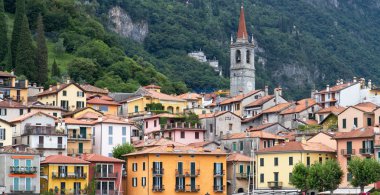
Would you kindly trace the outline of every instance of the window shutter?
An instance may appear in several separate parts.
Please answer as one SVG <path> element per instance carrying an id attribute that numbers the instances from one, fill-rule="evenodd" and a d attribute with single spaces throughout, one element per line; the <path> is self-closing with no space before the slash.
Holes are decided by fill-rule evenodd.
<path id="1" fill-rule="evenodd" d="M 6 139 L 6 130 L 5 129 L 1 129 L 3 130 L 3 137 L 5 141 Z"/>

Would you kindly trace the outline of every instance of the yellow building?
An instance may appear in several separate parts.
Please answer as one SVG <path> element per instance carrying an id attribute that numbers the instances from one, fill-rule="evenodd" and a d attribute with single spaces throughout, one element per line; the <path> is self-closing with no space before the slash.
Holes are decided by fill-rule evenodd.
<path id="1" fill-rule="evenodd" d="M 28 80 L 16 80 L 16 77 L 13 72 L 9 73 L 8 72 L 0 71 L 0 99 L 6 98 L 10 98 L 15 101 L 26 103 L 27 103 L 28 95 L 28 84 L 29 86 Z"/>
<path id="2" fill-rule="evenodd" d="M 13 127 L 14 125 L 6 120 L 0 119 L 0 147 L 5 146 L 13 145 L 12 144 L 12 139 Z"/>
<path id="3" fill-rule="evenodd" d="M 77 158 L 67 156 L 59 155 L 54 155 L 48 156 L 45 160 L 41 162 L 41 193 L 48 191 L 52 191 L 57 193 L 66 194 L 86 194 L 85 190 L 88 186 L 89 176 L 89 166 L 90 162 Z"/>
<path id="4" fill-rule="evenodd" d="M 36 95 L 37 96 L 37 100 L 45 104 L 45 105 L 49 105 L 58 106 L 68 111 L 74 111 L 74 110 L 86 107 L 86 95 L 84 91 L 78 84 L 74 83 L 69 83 L 61 84 L 59 83 L 55 86 L 51 86 L 46 90 Z"/>
<path id="5" fill-rule="evenodd" d="M 66 118 L 87 119 L 88 120 L 97 120 L 99 116 L 103 116 L 104 114 L 101 112 L 91 107 L 86 107 L 84 108 L 78 109 L 74 111 L 63 114 L 63 117 Z"/>
<path id="6" fill-rule="evenodd" d="M 302 163 L 308 166 L 314 163 L 318 162 L 322 162 L 336 157 L 336 153 L 335 149 L 333 149 L 323 144 L 314 142 L 306 142 L 304 138 L 301 142 L 286 142 L 282 144 L 277 145 L 273 147 L 267 148 L 262 149 L 256 152 L 256 160 L 257 164 L 256 169 L 256 183 L 255 187 L 260 190 L 261 189 L 275 189 L 279 190 L 284 189 L 295 189 L 290 183 L 290 179 L 293 168 L 297 163 Z"/>
<path id="7" fill-rule="evenodd" d="M 87 99 L 87 107 L 91 107 L 95 109 L 96 110 L 98 110 L 105 114 L 115 115 L 115 117 L 118 113 L 118 109 L 121 104 L 120 104 L 112 99 L 112 98 L 108 96 L 95 95 L 88 98 Z"/>
<path id="8" fill-rule="evenodd" d="M 226 184 L 227 180 L 226 175 L 226 153 L 219 149 L 212 151 L 207 151 L 202 148 L 198 148 L 187 146 L 181 146 L 167 145 L 148 148 L 137 152 L 125 155 L 127 163 L 126 191 L 128 195 L 143 194 L 150 194 L 171 195 L 175 194 L 182 195 L 192 192 L 198 194 L 208 194 L 212 195 L 216 194 L 227 195 Z"/>
<path id="9" fill-rule="evenodd" d="M 93 153 L 92 134 L 93 134 L 92 129 L 94 125 L 93 123 L 89 121 L 79 120 L 71 118 L 64 118 L 64 123 L 66 127 L 68 133 L 67 150 L 67 154 L 75 156 L 80 155 L 85 153 L 89 154 Z"/>
<path id="10" fill-rule="evenodd" d="M 130 117 L 145 115 L 148 111 L 153 111 L 148 108 L 154 104 L 160 103 L 162 106 L 159 111 L 166 111 L 170 113 L 183 113 L 187 106 L 187 101 L 172 95 L 165 94 L 160 92 L 160 87 L 155 85 L 147 85 L 149 86 L 142 87 L 137 90 L 133 96 L 119 102 L 122 104 L 121 114 Z"/>

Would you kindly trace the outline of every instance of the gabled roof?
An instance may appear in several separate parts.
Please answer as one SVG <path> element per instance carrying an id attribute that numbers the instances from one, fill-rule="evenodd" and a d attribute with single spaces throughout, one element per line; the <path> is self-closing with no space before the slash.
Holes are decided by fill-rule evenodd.
<path id="1" fill-rule="evenodd" d="M 257 119 L 263 115 L 264 114 L 260 113 L 258 114 L 257 114 L 249 118 L 246 118 L 242 120 L 242 123 L 245 123 L 253 121 Z"/>
<path id="2" fill-rule="evenodd" d="M 198 148 L 190 146 L 177 146 L 169 145 L 167 146 L 159 146 L 147 148 L 143 150 L 128 154 L 124 155 L 125 156 L 130 156 L 148 154 L 184 154 L 203 155 L 226 155 L 227 153 L 222 150 L 219 149 L 211 151 Z"/>
<path id="3" fill-rule="evenodd" d="M 45 90 L 42 92 L 36 95 L 37 96 L 39 97 L 48 95 L 55 94 L 66 88 L 71 85 L 74 85 L 80 89 L 80 90 L 85 91 L 81 86 L 75 83 L 68 83 L 70 84 L 65 83 L 64 84 L 60 84 L 58 89 L 57 84 L 56 86 L 52 86 L 50 91 L 50 89 Z"/>
<path id="4" fill-rule="evenodd" d="M 90 162 L 77 158 L 72 157 L 63 155 L 49 155 L 51 156 L 47 156 L 45 160 L 40 163 L 41 164 L 90 164 Z"/>
<path id="5" fill-rule="evenodd" d="M 311 119 L 300 120 L 302 119 L 297 119 L 295 120 L 306 125 L 316 125 L 319 123 L 315 120 Z"/>
<path id="6" fill-rule="evenodd" d="M 311 98 L 306 98 L 308 99 L 303 99 L 296 102 L 295 106 L 294 106 L 282 111 L 280 114 L 284 115 L 288 114 L 292 114 L 301 112 L 308 109 L 309 108 L 317 104 L 315 100 Z"/>
<path id="7" fill-rule="evenodd" d="M 366 127 L 365 128 L 361 128 L 353 130 L 349 132 L 336 132 L 334 137 L 333 135 L 334 140 L 335 139 L 346 139 L 363 138 L 370 138 L 374 136 L 375 134 L 374 127 Z M 375 127 L 375 128 L 379 128 L 377 127 Z"/>
<path id="8" fill-rule="evenodd" d="M 9 100 L 0 101 L 0 108 L 25 108 L 23 109 L 27 108 L 27 107 L 20 103 L 9 99 Z"/>
<path id="9" fill-rule="evenodd" d="M 103 156 L 98 154 L 83 154 L 78 158 L 85 160 L 85 161 L 94 162 L 101 162 L 118 163 L 123 163 L 126 161 L 122 160 L 116 158 Z"/>
<path id="10" fill-rule="evenodd" d="M 32 155 L 40 155 L 40 152 L 32 148 L 27 145 L 23 144 L 19 144 L 17 145 L 12 145 L 4 146 L 0 147 L 0 154 L 2 153 L 15 154 Z"/>
<path id="11" fill-rule="evenodd" d="M 48 117 L 53 118 L 55 121 L 57 118 L 53 116 L 40 111 L 36 112 L 31 112 L 20 116 L 15 118 L 9 122 L 12 122 L 10 123 L 20 122 L 32 117 L 38 114 L 44 115 Z"/>
<path id="12" fill-rule="evenodd" d="M 80 86 L 85 92 L 96 93 L 104 94 L 108 94 L 110 92 L 106 89 L 104 89 L 88 84 L 81 84 Z"/>
<path id="13" fill-rule="evenodd" d="M 161 87 L 157 85 L 151 84 L 143 87 L 146 89 L 161 89 Z"/>
<path id="14" fill-rule="evenodd" d="M 235 115 L 236 117 L 241 118 L 241 117 L 234 113 L 229 111 L 217 111 L 215 112 L 206 114 L 202 114 L 198 115 L 198 118 L 201 119 L 209 118 L 218 117 L 228 113 Z"/>
<path id="15" fill-rule="evenodd" d="M 345 109 L 341 112 L 338 114 L 342 114 L 343 113 L 350 108 L 353 108 L 362 112 L 366 113 L 370 113 L 374 112 L 377 108 L 377 105 L 370 102 L 366 102 L 364 103 L 360 103 L 353 106 L 350 106 Z"/>
<path id="16" fill-rule="evenodd" d="M 234 153 L 230 154 L 227 158 L 227 161 L 232 162 L 250 162 L 252 160 L 251 157 L 238 153 Z"/>
<path id="17" fill-rule="evenodd" d="M 176 97 L 186 100 L 197 100 L 201 98 L 202 98 L 202 96 L 196 93 L 185 93 L 180 95 L 179 95 Z"/>
<path id="18" fill-rule="evenodd" d="M 199 147 L 204 147 L 210 144 L 215 144 L 219 146 L 220 146 L 220 144 L 214 141 L 207 141 L 203 142 L 196 142 L 188 144 L 188 146 Z"/>
<path id="19" fill-rule="evenodd" d="M 279 123 L 264 123 L 266 124 L 262 124 L 256 127 L 251 127 L 253 128 L 248 129 L 248 131 L 260 131 L 275 125 L 278 125 L 284 128 L 285 130 L 286 128 Z"/>
<path id="20" fill-rule="evenodd" d="M 278 153 L 297 152 L 318 152 L 333 153 L 336 151 L 335 150 L 321 143 L 313 142 L 308 142 L 304 143 L 300 142 L 285 142 L 280 144 L 279 144 L 272 147 L 266 148 L 261 149 L 256 152 L 257 154 L 268 153 Z"/>
<path id="21" fill-rule="evenodd" d="M 93 125 L 93 122 L 81 120 L 76 119 L 72 118 L 63 118 L 64 121 L 66 125 L 89 125 L 89 126 Z"/>
<path id="22" fill-rule="evenodd" d="M 182 99 L 175 96 L 170 95 L 159 92 L 154 91 L 152 90 L 148 90 L 148 93 L 150 93 L 146 96 L 149 96 L 153 98 L 158 98 L 156 99 L 171 101 L 182 101 L 180 102 L 186 101 Z"/>
<path id="23" fill-rule="evenodd" d="M 87 119 L 96 120 L 100 117 L 98 116 L 102 116 L 104 115 L 100 115 L 93 112 L 88 111 L 84 113 L 79 116 L 76 117 L 76 119 Z"/>
<path id="24" fill-rule="evenodd" d="M 337 115 L 344 111 L 346 109 L 345 107 L 335 106 L 329 106 L 331 107 L 324 108 L 320 110 L 317 112 L 315 113 L 319 114 L 323 114 L 334 113 L 332 114 Z"/>
<path id="25" fill-rule="evenodd" d="M 261 106 L 267 102 L 271 100 L 276 96 L 273 95 L 266 95 L 268 96 L 264 96 L 253 102 L 252 102 L 244 107 L 246 107 L 246 108 L 250 107 L 254 107 Z"/>
<path id="26" fill-rule="evenodd" d="M 72 117 L 74 115 L 87 109 L 89 109 L 97 113 L 99 113 L 99 115 L 103 115 L 103 113 L 91 107 L 82 107 L 84 108 L 77 109 L 73 111 L 69 112 L 65 114 L 62 114 L 64 118 L 65 117 Z"/>
<path id="27" fill-rule="evenodd" d="M 256 94 L 259 92 L 263 91 L 261 90 L 254 90 L 252 91 L 251 91 L 245 94 L 240 94 L 235 96 L 222 101 L 221 103 L 220 101 L 220 105 L 224 105 L 236 102 L 239 102 L 246 98 Z"/>
<path id="28" fill-rule="evenodd" d="M 128 125 L 132 123 L 130 123 L 123 118 L 115 116 L 110 115 L 106 115 L 102 117 L 101 116 L 101 120 L 98 120 L 94 121 L 94 124 L 101 123 L 120 124 L 123 124 Z"/>
<path id="29" fill-rule="evenodd" d="M 253 131 L 249 132 L 245 132 L 229 134 L 223 136 L 222 139 L 223 140 L 239 139 L 248 138 L 246 137 L 253 138 L 272 139 L 274 139 L 284 140 L 284 138 L 280 136 L 274 134 L 268 133 L 264 131 Z"/>
<path id="30" fill-rule="evenodd" d="M 0 71 L 0 77 L 17 77 L 13 74 L 8 72 L 2 71 Z"/>
<path id="31" fill-rule="evenodd" d="M 290 103 L 280 103 L 276 105 L 267 109 L 262 111 L 263 114 L 268 113 L 275 113 L 280 112 L 288 108 L 293 104 Z"/>
<path id="32" fill-rule="evenodd" d="M 96 98 L 93 98 L 89 100 L 87 100 L 87 104 L 103 105 L 110 105 L 119 106 L 122 104 L 119 104 L 119 103 L 112 100 L 111 101 L 105 100 L 104 100 L 100 98 L 94 97 Z"/>
<path id="33" fill-rule="evenodd" d="M 358 82 L 356 83 L 346 83 L 342 84 L 329 87 L 329 91 L 325 90 L 327 89 L 322 90 L 319 92 L 317 93 L 323 93 L 334 92 L 338 92 L 344 89 L 359 83 Z"/>
<path id="34" fill-rule="evenodd" d="M 39 101 L 35 101 L 28 105 L 28 108 L 42 109 L 51 110 L 58 110 L 63 111 L 64 109 L 58 106 L 48 105 L 46 105 Z"/>
<path id="35" fill-rule="evenodd" d="M 169 144 L 176 146 L 184 146 L 186 145 L 178 142 L 175 142 L 171 140 L 163 138 L 161 138 L 157 140 L 153 139 L 147 140 L 141 140 L 137 142 L 134 143 L 134 146 L 137 148 L 148 147 L 163 146 L 167 146 Z"/>

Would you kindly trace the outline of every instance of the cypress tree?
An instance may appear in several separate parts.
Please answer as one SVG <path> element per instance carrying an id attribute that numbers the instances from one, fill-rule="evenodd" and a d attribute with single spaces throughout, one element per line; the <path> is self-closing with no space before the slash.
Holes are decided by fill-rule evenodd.
<path id="1" fill-rule="evenodd" d="M 61 75 L 60 74 L 60 70 L 57 63 L 56 62 L 55 58 L 52 65 L 51 76 L 52 77 L 58 77 L 58 79 Z"/>
<path id="2" fill-rule="evenodd" d="M 32 81 L 36 81 L 37 70 L 35 64 L 35 49 L 33 45 L 33 42 L 28 22 L 26 15 L 24 15 L 24 17 L 20 31 L 19 38 L 19 43 L 17 49 L 17 54 L 15 62 L 15 73 L 18 75 L 25 75 L 28 79 Z"/>
<path id="3" fill-rule="evenodd" d="M 25 0 L 16 0 L 16 10 L 14 23 L 12 35 L 11 46 L 11 57 L 10 61 L 12 66 L 10 67 L 14 68 L 16 64 L 16 60 L 18 47 L 18 43 L 20 42 L 20 36 L 23 20 L 25 17 L 26 19 L 25 4 Z"/>
<path id="4" fill-rule="evenodd" d="M 38 71 L 37 72 L 37 82 L 41 84 L 44 84 L 48 79 L 48 51 L 45 38 L 44 31 L 44 27 L 42 17 L 40 13 L 37 20 L 37 27 L 36 34 L 37 32 L 36 39 L 37 44 L 36 57 L 36 66 Z"/>
<path id="5" fill-rule="evenodd" d="M 4 6 L 4 1 L 2 0 L 0 0 L 0 38 L 0 62 L 4 60 L 7 54 L 8 50 L 8 44 L 7 27 L 5 15 Z"/>

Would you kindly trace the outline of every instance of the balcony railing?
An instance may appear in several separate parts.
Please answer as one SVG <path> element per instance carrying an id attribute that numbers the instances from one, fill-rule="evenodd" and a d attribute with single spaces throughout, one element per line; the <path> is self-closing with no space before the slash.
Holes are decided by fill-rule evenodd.
<path id="1" fill-rule="evenodd" d="M 138 112 L 128 113 L 128 117 L 134 117 L 147 115 L 149 113 L 146 111 L 142 111 Z"/>
<path id="2" fill-rule="evenodd" d="M 18 166 L 10 166 L 10 172 L 13 174 L 33 174 L 37 173 L 37 167 L 33 166 L 35 167 Z"/>
<path id="3" fill-rule="evenodd" d="M 200 191 L 200 185 L 195 185 L 187 184 L 185 187 L 185 192 L 196 192 Z"/>
<path id="4" fill-rule="evenodd" d="M 28 193 L 35 192 L 36 190 L 36 186 L 34 185 L 10 185 L 10 188 L 11 192 L 18 193 Z"/>
<path id="5" fill-rule="evenodd" d="M 220 177 L 225 175 L 225 170 L 214 170 L 214 177 Z"/>
<path id="6" fill-rule="evenodd" d="M 43 144 L 37 144 L 37 149 L 59 149 L 61 150 L 66 149 L 66 145 L 62 144 L 57 144 L 57 145 L 52 147 L 48 147 L 46 144 L 46 146 Z"/>
<path id="7" fill-rule="evenodd" d="M 225 186 L 223 185 L 215 185 L 217 186 L 213 186 L 214 193 L 215 192 L 223 192 L 225 190 Z"/>
<path id="8" fill-rule="evenodd" d="M 192 169 L 187 169 L 179 171 L 177 168 L 175 171 L 177 177 L 180 176 L 191 177 L 195 177 L 200 175 L 200 169 L 190 170 Z"/>
<path id="9" fill-rule="evenodd" d="M 83 179 L 87 178 L 87 173 L 74 173 L 76 172 L 69 173 L 71 172 L 67 173 L 59 173 L 53 172 L 52 174 L 52 178 L 55 179 Z"/>
<path id="10" fill-rule="evenodd" d="M 118 173 L 101 173 L 97 172 L 96 174 L 95 172 L 95 178 L 116 178 L 118 177 Z"/>
<path id="11" fill-rule="evenodd" d="M 177 122 L 178 123 L 163 124 L 162 123 L 161 128 L 162 130 L 179 129 L 203 129 L 201 124 L 193 124 L 189 123 Z"/>
<path id="12" fill-rule="evenodd" d="M 240 179 L 244 179 L 248 178 L 248 174 L 246 173 L 236 173 L 236 178 Z"/>
<path id="13" fill-rule="evenodd" d="M 81 134 L 69 134 L 68 139 L 71 140 L 91 140 L 91 134 L 83 134 L 85 135 Z"/>
<path id="14" fill-rule="evenodd" d="M 24 134 L 22 135 L 65 135 L 65 131 L 56 130 L 55 127 L 56 126 L 33 126 L 25 125 L 24 130 Z"/>
<path id="15" fill-rule="evenodd" d="M 154 168 L 152 168 L 153 175 L 156 176 L 163 175 L 164 173 L 164 169 L 162 168 L 158 169 Z"/>
<path id="16" fill-rule="evenodd" d="M 107 190 L 109 191 L 105 190 L 96 190 L 96 193 L 94 194 L 99 195 L 116 195 L 119 193 L 115 190 Z"/>
<path id="17" fill-rule="evenodd" d="M 268 184 L 268 188 L 274 189 L 278 189 L 282 188 L 282 182 L 276 181 L 269 181 Z"/>
<path id="18" fill-rule="evenodd" d="M 355 149 L 347 150 L 348 149 L 343 149 L 342 148 L 341 153 L 343 156 L 348 156 L 355 155 Z"/>
<path id="19" fill-rule="evenodd" d="M 374 154 L 374 148 L 360 148 L 359 152 L 361 153 L 359 154 L 366 155 L 370 155 Z"/>
<path id="20" fill-rule="evenodd" d="M 155 192 L 161 192 L 165 190 L 164 185 L 159 186 L 157 185 L 153 185 L 152 187 L 152 191 Z"/>
<path id="21" fill-rule="evenodd" d="M 67 151 L 67 152 L 69 155 L 73 155 L 76 154 L 74 155 L 85 154 L 92 154 L 93 152 L 93 150 L 91 149 L 85 149 L 81 150 L 77 149 L 72 149 L 68 148 Z"/>

